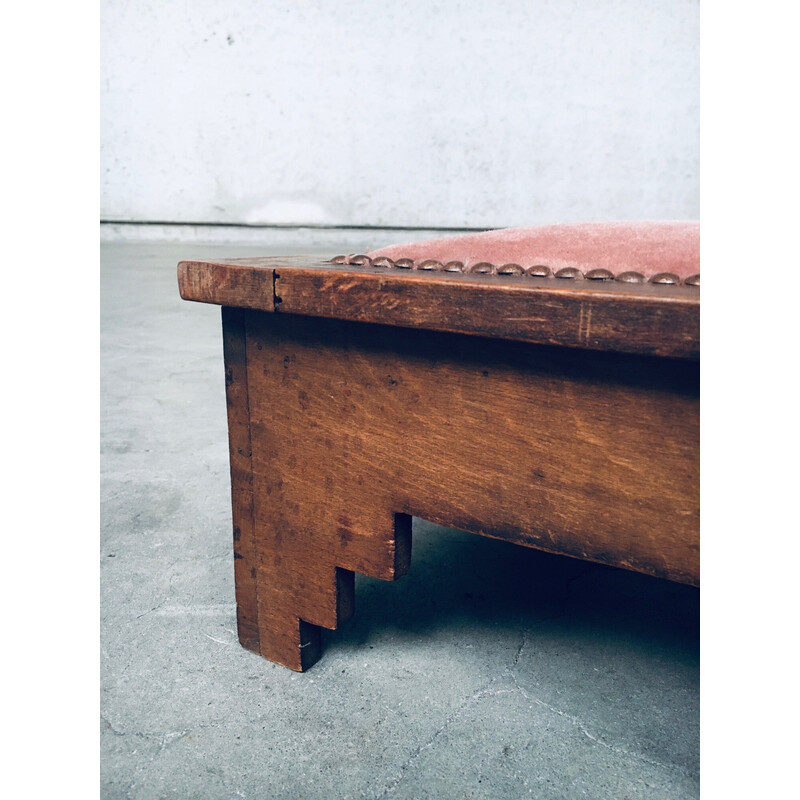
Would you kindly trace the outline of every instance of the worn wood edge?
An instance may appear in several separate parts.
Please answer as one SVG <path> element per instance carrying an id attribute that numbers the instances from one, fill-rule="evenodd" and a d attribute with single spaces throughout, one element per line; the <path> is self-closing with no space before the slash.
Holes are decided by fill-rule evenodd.
<path id="1" fill-rule="evenodd" d="M 231 486 L 234 567 L 237 609 L 237 624 L 239 640 L 243 647 L 260 654 L 260 639 L 258 617 L 257 557 L 253 507 L 252 460 L 245 328 L 246 316 L 244 309 L 223 306 L 221 310 L 228 431 Z"/>
<path id="2" fill-rule="evenodd" d="M 455 287 L 464 287 L 472 291 L 503 295 L 574 297 L 578 296 L 583 299 L 612 300 L 633 303 L 649 302 L 666 305 L 675 304 L 700 310 L 700 295 L 698 290 L 690 286 L 645 283 L 641 284 L 629 284 L 609 281 L 598 282 L 586 280 L 564 280 L 552 277 L 526 277 L 512 276 L 500 279 L 493 275 L 413 271 L 402 271 L 394 269 L 362 269 L 324 263 L 307 265 L 274 264 L 276 296 L 282 297 L 285 289 L 297 281 L 315 278 L 332 286 L 363 284 L 373 289 L 401 286 L 430 287 L 439 290 L 453 291 Z M 263 267 L 250 267 L 255 270 Z"/>
<path id="3" fill-rule="evenodd" d="M 655 285 L 599 287 L 577 282 L 566 287 L 553 286 L 553 279 L 510 280 L 501 284 L 482 275 L 446 277 L 421 275 L 367 274 L 329 270 L 299 269 L 275 272 L 275 311 L 483 336 L 541 344 L 698 360 L 700 351 L 699 294 L 690 287 L 671 287 L 669 292 Z"/>
<path id="4" fill-rule="evenodd" d="M 412 516 L 441 526 L 492 539 L 566 558 L 570 558 L 581 562 L 597 564 L 605 567 L 638 573 L 659 579 L 699 588 L 700 584 L 700 571 L 690 571 L 675 569 L 662 570 L 639 564 L 631 566 L 619 562 L 576 553 L 562 547 L 549 546 L 541 541 L 522 540 L 505 536 L 500 533 L 487 529 L 483 526 L 458 525 L 448 516 L 428 513 L 424 514 L 413 513 Z"/>
<path id="5" fill-rule="evenodd" d="M 178 265 L 178 283 L 180 295 L 184 300 L 208 303 L 232 307 L 274 311 L 274 270 L 267 267 L 218 262 L 182 261 Z"/>
<path id="6" fill-rule="evenodd" d="M 285 280 L 296 274 L 307 271 L 341 277 L 356 277 L 368 282 L 381 281 L 449 286 L 456 284 L 489 287 L 496 291 L 546 292 L 550 294 L 605 296 L 630 296 L 638 298 L 656 298 L 660 301 L 676 299 L 699 305 L 700 296 L 698 288 L 684 285 L 643 283 L 631 284 L 614 281 L 568 280 L 552 277 L 504 276 L 464 273 L 432 272 L 337 264 L 312 256 L 299 255 L 224 259 L 212 261 L 181 261 L 178 265 L 179 286 L 184 299 L 202 302 L 219 302 L 204 296 L 197 289 L 197 273 L 208 273 L 208 278 L 251 274 L 255 277 L 260 273 L 284 270 L 286 274 L 277 276 Z M 242 306 L 271 310 L 258 306 Z M 248 297 L 241 297 L 241 302 L 246 302 Z"/>
<path id="7" fill-rule="evenodd" d="M 178 266 L 179 289 L 183 299 L 249 309 L 334 318 L 477 335 L 551 345 L 644 354 L 698 360 L 700 351 L 700 290 L 689 286 L 560 280 L 556 278 L 504 277 L 474 274 L 429 273 L 333 264 L 306 256 L 180 262 Z"/>

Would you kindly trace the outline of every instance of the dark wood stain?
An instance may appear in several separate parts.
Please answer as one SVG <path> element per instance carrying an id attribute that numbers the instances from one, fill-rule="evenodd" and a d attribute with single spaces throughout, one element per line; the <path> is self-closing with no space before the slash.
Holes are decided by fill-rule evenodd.
<path id="1" fill-rule="evenodd" d="M 179 268 L 180 293 L 188 299 L 221 303 L 230 448 L 237 611 L 240 640 L 244 646 L 293 669 L 306 669 L 321 655 L 319 627 L 336 628 L 354 612 L 354 571 L 392 581 L 408 571 L 411 551 L 411 516 L 552 552 L 613 565 L 697 586 L 699 576 L 699 289 L 675 285 L 627 284 L 623 280 L 560 280 L 517 275 L 449 274 L 432 268 L 368 273 L 340 264 L 309 265 L 309 259 L 251 259 L 226 262 L 182 262 Z"/>

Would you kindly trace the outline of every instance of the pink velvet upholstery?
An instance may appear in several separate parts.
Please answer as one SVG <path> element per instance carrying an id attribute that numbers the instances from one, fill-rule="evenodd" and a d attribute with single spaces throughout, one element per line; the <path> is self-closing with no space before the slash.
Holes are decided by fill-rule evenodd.
<path id="1" fill-rule="evenodd" d="M 682 279 L 700 273 L 699 221 L 642 221 L 563 224 L 526 228 L 511 228 L 391 246 L 367 253 L 372 258 L 387 257 L 395 261 L 404 257 L 418 262 L 430 259 L 441 262 L 460 261 L 467 267 L 480 262 L 487 262 L 497 265 L 512 263 L 525 267 L 537 265 L 547 266 L 554 272 L 566 267 L 574 267 L 584 272 L 594 269 L 605 269 L 616 275 L 628 271 L 639 272 L 647 278 L 662 272 L 673 273 Z"/>

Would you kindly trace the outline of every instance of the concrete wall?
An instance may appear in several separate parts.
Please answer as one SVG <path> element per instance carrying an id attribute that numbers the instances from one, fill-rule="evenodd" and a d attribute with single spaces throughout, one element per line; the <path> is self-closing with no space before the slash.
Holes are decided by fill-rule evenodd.
<path id="1" fill-rule="evenodd" d="M 699 8 L 697 0 L 495 0 L 475 2 L 409 0 L 387 3 L 365 0 L 270 2 L 255 0 L 104 0 L 102 15 L 102 217 L 107 220 L 142 221 L 477 228 L 585 219 L 698 217 L 699 97 Z"/>

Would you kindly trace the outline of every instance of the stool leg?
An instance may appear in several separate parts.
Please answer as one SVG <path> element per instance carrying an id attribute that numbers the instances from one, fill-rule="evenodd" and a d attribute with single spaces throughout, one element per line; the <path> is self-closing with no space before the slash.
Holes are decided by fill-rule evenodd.
<path id="1" fill-rule="evenodd" d="M 266 658 L 298 671 L 308 669 L 320 656 L 320 628 L 337 629 L 354 614 L 354 571 L 386 579 L 398 578 L 407 571 L 410 558 L 411 518 L 404 514 L 395 515 L 394 529 L 369 528 L 377 534 L 357 539 L 365 527 L 353 521 L 350 528 L 328 526 L 318 518 L 319 527 L 312 530 L 302 527 L 304 521 L 316 519 L 310 514 L 298 512 L 294 503 L 280 500 L 280 492 L 274 483 L 257 474 L 255 511 L 256 575 L 255 587 L 258 627 L 258 652 Z M 240 625 L 240 637 L 244 628 Z"/>
<path id="2" fill-rule="evenodd" d="M 341 497 L 337 491 L 325 492 L 316 473 L 318 460 L 305 461 L 294 446 L 281 441 L 282 428 L 266 411 L 251 395 L 250 382 L 271 384 L 263 363 L 262 344 L 248 341 L 245 311 L 224 307 L 222 311 L 232 490 L 234 562 L 239 638 L 242 646 L 299 672 L 311 666 L 320 656 L 320 627 L 335 629 L 352 616 L 354 605 L 354 571 L 385 579 L 395 579 L 409 570 L 412 517 L 381 508 L 368 493 L 355 491 L 351 497 Z M 257 352 L 262 360 L 252 359 Z"/>
<path id="3" fill-rule="evenodd" d="M 349 571 L 333 568 L 326 577 L 332 578 L 325 587 L 316 586 L 314 594 L 310 594 L 308 584 L 297 585 L 296 579 L 284 572 L 261 568 L 259 574 L 258 619 L 260 654 L 266 658 L 297 671 L 304 671 L 314 664 L 321 655 L 321 627 L 335 629 L 353 615 L 354 574 Z M 302 597 L 307 601 L 304 608 L 298 608 L 295 599 L 298 588 L 303 592 Z M 299 617 L 299 613 L 313 618 L 315 623 Z"/>

